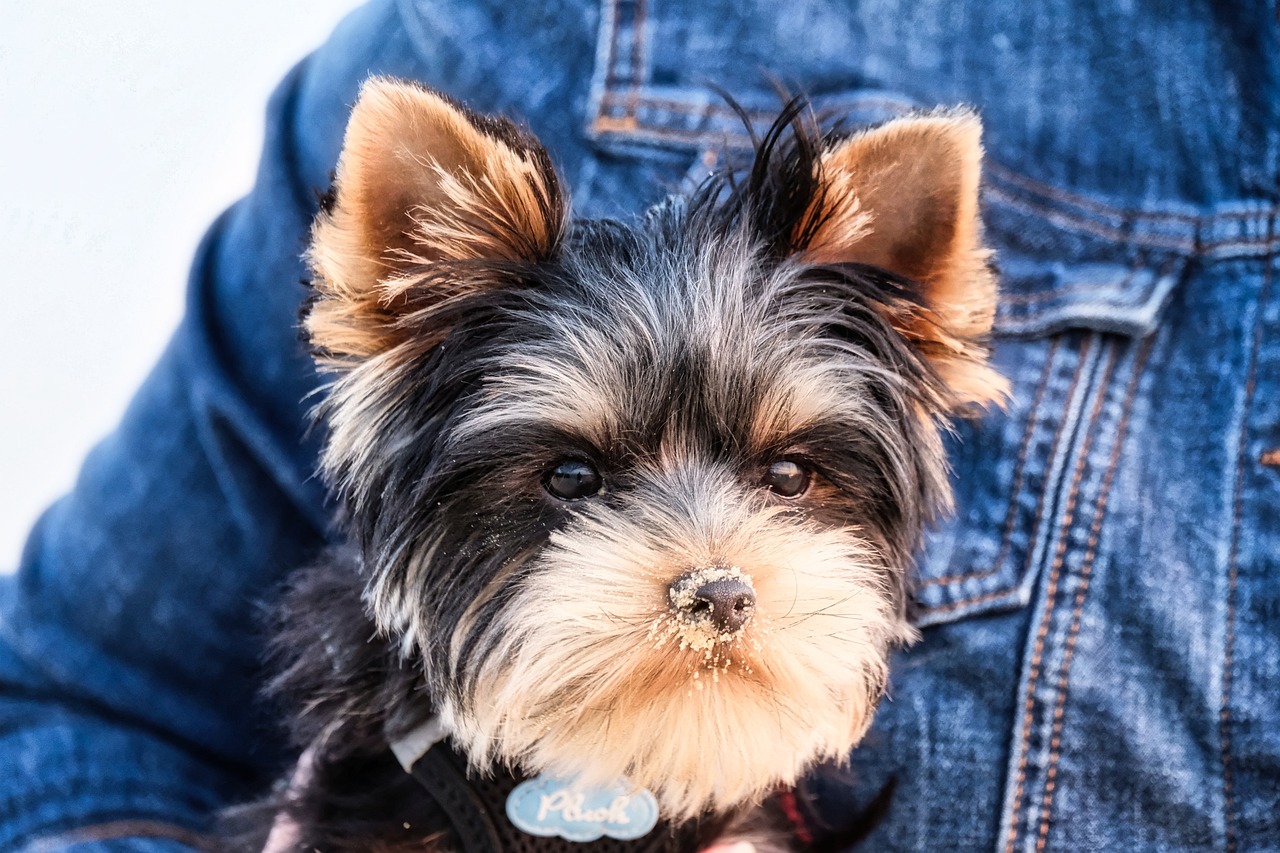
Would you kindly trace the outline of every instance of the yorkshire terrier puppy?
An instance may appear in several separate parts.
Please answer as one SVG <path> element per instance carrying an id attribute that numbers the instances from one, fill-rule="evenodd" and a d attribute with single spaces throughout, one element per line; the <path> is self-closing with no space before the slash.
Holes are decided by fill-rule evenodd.
<path id="1" fill-rule="evenodd" d="M 320 366 L 333 378 L 321 411 L 328 434 L 322 469 L 340 500 L 347 544 L 295 579 L 280 624 L 278 693 L 297 704 L 292 734 L 306 754 L 292 785 L 278 797 L 288 848 L 311 852 L 547 849 L 600 835 L 597 849 L 691 849 L 746 837 L 763 850 L 791 847 L 765 800 L 819 762 L 842 760 L 862 737 L 886 686 L 888 653 L 915 635 L 906 618 L 911 560 L 926 523 L 951 501 L 940 432 L 951 418 L 1002 398 L 1006 384 L 986 363 L 996 292 L 979 221 L 980 122 L 964 110 L 907 117 L 842 139 L 823 134 L 794 106 L 759 143 L 751 167 L 659 204 L 633 222 L 573 220 L 562 183 L 539 141 L 507 120 L 482 116 L 415 84 L 378 78 L 366 84 L 351 117 L 331 196 L 315 224 L 309 258 L 316 284 L 303 324 Z"/>

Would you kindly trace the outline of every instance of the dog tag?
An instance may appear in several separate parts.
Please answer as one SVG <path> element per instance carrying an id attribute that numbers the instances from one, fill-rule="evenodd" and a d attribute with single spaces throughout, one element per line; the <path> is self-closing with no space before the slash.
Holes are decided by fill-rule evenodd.
<path id="1" fill-rule="evenodd" d="M 505 810 L 512 823 L 526 833 L 542 837 L 556 836 L 575 842 L 591 842 L 605 835 L 618 840 L 634 840 L 646 835 L 657 824 L 658 810 L 656 800 L 648 790 L 635 788 L 623 779 L 609 786 L 588 787 L 545 776 L 539 776 L 521 783 L 508 795 Z"/>

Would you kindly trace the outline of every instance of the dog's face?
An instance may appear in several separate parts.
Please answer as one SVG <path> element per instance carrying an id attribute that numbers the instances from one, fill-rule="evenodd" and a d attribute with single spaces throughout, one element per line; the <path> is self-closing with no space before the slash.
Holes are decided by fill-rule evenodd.
<path id="1" fill-rule="evenodd" d="M 654 791 L 671 819 L 732 806 L 790 782 L 817 760 L 843 757 L 862 735 L 885 686 L 888 650 L 913 635 L 904 618 L 907 569 L 922 526 L 949 498 L 938 430 L 948 415 L 1000 396 L 1003 383 L 984 363 L 994 295 L 977 224 L 978 126 L 968 113 L 913 118 L 834 144 L 782 122 L 760 148 L 754 170 L 732 189 L 722 182 L 656 208 L 636 223 L 570 222 L 558 179 L 539 143 L 505 122 L 479 117 L 411 84 L 375 80 L 365 87 L 349 127 L 332 202 L 317 222 L 311 254 L 318 294 L 305 323 L 322 364 L 336 375 L 325 411 L 331 435 L 324 462 L 363 554 L 369 607 L 379 626 L 423 667 L 440 716 L 469 759 L 603 781 L 622 775 Z"/>

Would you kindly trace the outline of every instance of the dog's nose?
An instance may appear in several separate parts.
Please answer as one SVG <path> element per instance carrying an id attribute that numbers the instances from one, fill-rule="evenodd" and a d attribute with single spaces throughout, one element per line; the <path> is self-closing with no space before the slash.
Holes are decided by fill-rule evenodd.
<path id="1" fill-rule="evenodd" d="M 696 570 L 680 577 L 670 587 L 671 602 L 678 615 L 690 621 L 710 623 L 720 633 L 736 633 L 745 626 L 753 614 L 756 598 L 754 591 L 748 580 L 742 576 L 725 570 Z"/>

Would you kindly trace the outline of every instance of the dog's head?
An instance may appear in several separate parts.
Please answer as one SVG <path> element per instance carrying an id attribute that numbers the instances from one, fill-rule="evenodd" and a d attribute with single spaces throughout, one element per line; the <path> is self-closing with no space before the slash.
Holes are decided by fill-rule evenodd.
<path id="1" fill-rule="evenodd" d="M 506 121 L 482 117 L 412 84 L 377 79 L 366 85 L 351 119 L 331 201 L 316 223 L 310 256 L 318 289 L 305 328 L 333 384 L 323 410 L 331 434 L 322 465 L 343 501 L 367 574 L 367 604 L 377 623 L 424 672 L 442 720 L 471 761 L 601 780 L 623 775 L 656 792 L 669 818 L 734 805 L 794 779 L 817 760 L 843 757 L 860 738 L 885 687 L 888 651 L 913 635 L 904 617 L 907 571 L 923 525 L 950 502 L 939 432 L 950 415 L 1001 396 L 1004 382 L 985 364 L 995 293 L 977 218 L 980 125 L 965 111 L 906 118 L 843 140 L 824 139 L 792 110 L 763 141 L 750 172 L 664 203 L 633 223 L 570 220 L 562 185 L 539 142 Z"/>

